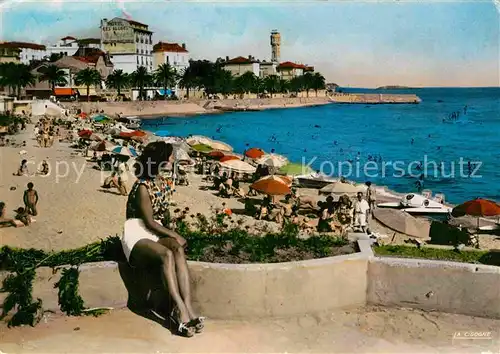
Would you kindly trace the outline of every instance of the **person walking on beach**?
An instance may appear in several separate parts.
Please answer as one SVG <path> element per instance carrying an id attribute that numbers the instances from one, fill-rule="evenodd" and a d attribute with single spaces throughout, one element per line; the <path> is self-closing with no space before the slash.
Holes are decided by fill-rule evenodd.
<path id="1" fill-rule="evenodd" d="M 372 182 L 368 181 L 364 184 L 367 186 L 366 195 L 366 199 L 368 202 L 370 208 L 369 210 L 369 214 L 372 215 L 376 204 L 376 192 L 372 186 Z"/>
<path id="2" fill-rule="evenodd" d="M 370 208 L 368 202 L 364 199 L 363 194 L 362 192 L 358 192 L 357 195 L 357 199 L 354 203 L 354 227 L 359 227 L 362 229 L 363 233 L 366 233 L 367 221 L 367 214 Z"/>
<path id="3" fill-rule="evenodd" d="M 38 202 L 39 199 L 37 191 L 32 188 L 34 188 L 34 184 L 30 181 L 27 185 L 28 189 L 24 191 L 23 200 L 25 205 L 25 209 L 28 214 L 35 216 L 37 215 L 37 210 L 36 206 Z"/>
<path id="4" fill-rule="evenodd" d="M 154 268 L 161 268 L 163 284 L 175 304 L 170 318 L 177 324 L 177 331 L 179 335 L 191 337 L 196 333 L 200 333 L 204 327 L 204 318 L 196 315 L 191 302 L 191 296 L 190 279 L 184 249 L 187 244 L 186 240 L 176 232 L 166 227 L 165 215 L 168 214 L 169 194 L 169 186 L 166 180 L 158 176 L 163 169 L 174 162 L 173 146 L 162 141 L 158 141 L 147 145 L 135 164 L 135 174 L 137 179 L 130 192 L 127 203 L 126 212 L 126 220 L 123 235 L 121 239 L 124 253 L 131 267 L 140 267 L 150 271 Z"/>

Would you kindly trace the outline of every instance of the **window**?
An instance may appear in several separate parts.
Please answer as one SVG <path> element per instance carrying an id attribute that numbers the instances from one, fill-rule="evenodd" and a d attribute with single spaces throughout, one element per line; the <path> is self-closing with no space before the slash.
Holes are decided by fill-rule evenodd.
<path id="1" fill-rule="evenodd" d="M 167 64 L 169 64 L 169 57 L 167 54 L 166 59 Z"/>
<path id="2" fill-rule="evenodd" d="M 139 57 L 136 57 L 136 61 L 138 65 L 139 63 Z"/>
<path id="3" fill-rule="evenodd" d="M 139 49 L 136 49 L 136 53 L 139 54 Z"/>
<path id="4" fill-rule="evenodd" d="M 139 41 L 139 37 L 137 35 L 136 37 L 136 43 L 140 42 Z"/>

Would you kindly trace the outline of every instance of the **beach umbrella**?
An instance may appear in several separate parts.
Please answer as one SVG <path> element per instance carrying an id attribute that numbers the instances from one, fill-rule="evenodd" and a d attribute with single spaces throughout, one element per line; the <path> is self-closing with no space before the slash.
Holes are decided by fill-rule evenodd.
<path id="1" fill-rule="evenodd" d="M 205 143 L 205 144 L 211 147 L 212 149 L 217 150 L 226 151 L 228 152 L 233 151 L 233 148 L 229 145 L 223 142 L 219 141 L 212 140 Z"/>
<path id="2" fill-rule="evenodd" d="M 135 149 L 136 148 L 130 147 L 121 146 L 117 146 L 110 151 L 113 153 L 119 155 L 131 157 L 137 157 L 138 155 Z"/>
<path id="3" fill-rule="evenodd" d="M 224 152 L 217 150 L 215 150 L 208 153 L 208 156 L 218 159 L 220 159 L 224 157 L 225 156 Z"/>
<path id="4" fill-rule="evenodd" d="M 259 158 L 256 162 L 257 164 L 264 165 L 275 168 L 279 168 L 287 164 L 289 160 L 285 157 L 281 155 L 275 154 L 266 154 Z"/>
<path id="5" fill-rule="evenodd" d="M 291 176 L 301 175 L 305 174 L 314 173 L 313 169 L 308 166 L 296 163 L 288 163 L 280 168 L 278 172 L 280 174 Z"/>
<path id="6" fill-rule="evenodd" d="M 424 239 L 429 237 L 431 224 L 429 220 L 426 219 L 416 218 L 405 212 L 397 209 L 383 208 L 375 208 L 373 211 L 374 218 L 387 227 L 394 231 L 405 234 L 410 236 Z"/>
<path id="7" fill-rule="evenodd" d="M 466 215 L 477 216 L 477 226 L 479 229 L 479 223 L 480 217 L 491 216 L 495 216 L 500 215 L 500 205 L 493 201 L 481 198 L 477 198 L 466 202 L 453 208 L 452 212 L 452 216 L 457 217 Z"/>
<path id="8" fill-rule="evenodd" d="M 213 149 L 209 146 L 205 144 L 198 144 L 191 146 L 192 149 L 198 152 L 204 153 L 208 153 L 212 151 Z"/>
<path id="9" fill-rule="evenodd" d="M 191 146 L 202 144 L 209 146 L 210 142 L 213 140 L 205 136 L 193 136 L 186 139 L 186 142 Z"/>
<path id="10" fill-rule="evenodd" d="M 353 185 L 349 183 L 348 183 L 337 182 L 326 185 L 325 187 L 321 188 L 319 192 L 323 194 L 347 194 L 349 195 L 356 194 L 359 192 L 364 192 L 364 187 L 359 185 Z"/>
<path id="11" fill-rule="evenodd" d="M 107 140 L 105 140 L 98 142 L 94 143 L 91 147 L 92 150 L 97 151 L 112 151 L 116 146 L 116 145 Z"/>
<path id="12" fill-rule="evenodd" d="M 110 118 L 104 115 L 97 115 L 93 117 L 93 120 L 96 122 L 100 122 L 109 121 L 110 119 Z"/>
<path id="13" fill-rule="evenodd" d="M 186 161 L 191 162 L 192 160 L 191 158 L 185 150 L 178 148 L 174 148 L 174 155 L 175 161 L 179 161 L 178 162 L 182 161 Z"/>
<path id="14" fill-rule="evenodd" d="M 256 170 L 256 168 L 246 162 L 239 160 L 228 160 L 230 161 L 221 162 L 220 164 L 221 168 L 224 168 L 229 169 L 233 171 L 244 173 L 254 173 Z"/>
<path id="15" fill-rule="evenodd" d="M 265 153 L 262 149 L 256 148 L 250 148 L 245 152 L 245 156 L 246 156 L 253 159 L 257 159 L 262 157 Z"/>
<path id="16" fill-rule="evenodd" d="M 257 181 L 250 186 L 250 188 L 265 194 L 270 195 L 286 195 L 291 193 L 290 187 L 278 176 L 267 176 Z"/>
<path id="17" fill-rule="evenodd" d="M 87 118 L 88 117 L 87 113 L 83 112 L 81 112 L 78 116 L 83 119 Z"/>
<path id="18" fill-rule="evenodd" d="M 86 137 L 90 137 L 91 136 L 93 132 L 92 130 L 91 130 L 86 129 L 82 130 L 78 132 L 78 136 L 82 138 Z"/>
<path id="19" fill-rule="evenodd" d="M 237 156 L 231 155 L 228 155 L 224 156 L 218 161 L 223 162 L 234 160 L 241 160 L 241 158 Z"/>
<path id="20" fill-rule="evenodd" d="M 287 176 L 279 175 L 270 175 L 268 176 L 263 177 L 258 181 L 269 180 L 274 180 L 282 183 L 288 186 L 289 187 L 291 187 L 293 182 L 293 179 Z"/>

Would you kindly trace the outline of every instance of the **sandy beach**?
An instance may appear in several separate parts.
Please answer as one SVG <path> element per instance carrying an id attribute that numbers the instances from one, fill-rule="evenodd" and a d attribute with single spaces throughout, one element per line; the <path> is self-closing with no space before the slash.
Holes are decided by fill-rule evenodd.
<path id="1" fill-rule="evenodd" d="M 95 164 L 65 143 L 55 142 L 51 148 L 40 148 L 32 135 L 33 125 L 28 125 L 28 129 L 10 139 L 18 142 L 27 141 L 26 148 L 0 147 L 0 161 L 2 168 L 0 175 L 0 190 L 1 200 L 7 204 L 7 216 L 14 217 L 14 210 L 23 205 L 22 199 L 27 183 L 32 182 L 40 197 L 38 206 L 39 214 L 35 218 L 36 222 L 27 227 L 13 228 L 14 227 L 0 228 L 0 244 L 26 248 L 38 248 L 48 250 L 62 250 L 81 246 L 107 237 L 121 234 L 125 219 L 126 197 L 119 195 L 115 189 L 104 189 L 100 187 L 104 179 L 109 176 L 111 172 L 102 172 L 92 168 Z M 246 215 L 240 215 L 244 209 L 244 204 L 236 198 L 219 198 L 216 192 L 208 189 L 209 184 L 203 180 L 201 175 L 189 174 L 190 186 L 177 186 L 173 199 L 177 208 L 189 208 L 188 215 L 195 216 L 198 212 L 209 217 L 218 209 L 230 208 L 234 211 L 233 218 L 235 223 L 257 234 L 278 230 L 279 226 L 273 222 L 258 220 Z M 370 226 L 371 230 L 387 237 L 381 241 L 387 243 L 401 244 L 408 239 L 407 235 L 396 233 L 372 219 Z M 480 244 L 482 249 L 500 249 L 500 239 L 487 235 L 480 235 Z M 30 176 L 13 176 L 22 158 L 31 161 L 29 168 Z M 51 168 L 48 176 L 34 175 L 37 166 L 46 158 Z M 300 189 L 300 195 L 306 195 L 317 201 L 325 198 L 319 196 L 316 189 Z M 379 193 L 378 201 L 393 201 L 396 196 L 390 191 Z M 130 170 L 128 185 L 129 191 L 135 179 Z M 188 217 L 188 221 L 196 219 Z M 26 153 L 21 155 L 23 149 Z"/>

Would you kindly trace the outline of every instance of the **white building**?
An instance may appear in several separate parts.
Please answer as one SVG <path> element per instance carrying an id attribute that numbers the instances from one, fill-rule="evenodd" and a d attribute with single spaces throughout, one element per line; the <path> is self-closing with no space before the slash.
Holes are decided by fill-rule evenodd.
<path id="1" fill-rule="evenodd" d="M 247 72 L 251 72 L 258 77 L 260 76 L 260 63 L 254 57 L 250 56 L 247 58 L 241 56 L 231 59 L 227 57 L 223 64 L 224 69 L 230 72 L 234 76 L 239 76 Z"/>
<path id="2" fill-rule="evenodd" d="M 60 39 L 57 43 L 48 45 L 47 47 L 47 56 L 51 56 L 52 54 L 56 54 L 66 56 L 73 56 L 79 48 L 79 44 L 76 38 L 69 36 Z"/>
<path id="3" fill-rule="evenodd" d="M 3 42 L 9 44 L 13 47 L 20 49 L 19 59 L 22 64 L 29 65 L 31 61 L 42 60 L 47 54 L 46 46 L 41 44 L 21 42 Z"/>
<path id="4" fill-rule="evenodd" d="M 189 65 L 190 56 L 185 44 L 180 45 L 177 43 L 172 43 L 160 42 L 153 46 L 153 57 L 154 71 L 162 64 L 168 64 L 174 68 L 178 74 L 182 74 L 182 73 Z"/>
<path id="5" fill-rule="evenodd" d="M 111 20 L 101 19 L 101 46 L 102 50 L 109 53 L 115 69 L 120 69 L 127 73 L 131 73 L 141 66 L 147 67 L 148 71 L 153 71 L 153 58 L 152 54 L 153 48 L 152 36 L 153 32 L 149 31 L 149 26 L 136 21 L 119 18 L 115 18 Z"/>

